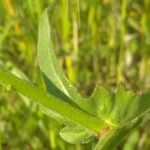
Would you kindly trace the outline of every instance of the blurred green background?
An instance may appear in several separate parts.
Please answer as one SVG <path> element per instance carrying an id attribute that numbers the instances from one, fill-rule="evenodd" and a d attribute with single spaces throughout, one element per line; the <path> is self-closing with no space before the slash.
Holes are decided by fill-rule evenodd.
<path id="1" fill-rule="evenodd" d="M 63 0 L 56 0 L 54 13 L 51 18 L 54 47 L 60 64 L 63 68 L 71 82 L 76 86 L 81 94 L 88 97 L 92 92 L 96 83 L 109 87 L 112 91 L 118 82 L 122 82 L 129 89 L 131 89 L 139 94 L 150 89 L 150 0 Z M 51 0 L 0 0 L 0 64 L 12 72 L 22 77 L 28 78 L 32 83 L 42 88 L 43 87 L 41 75 L 39 71 L 36 54 L 38 29 L 38 25 L 41 14 L 44 9 L 54 2 Z M 29 102 L 26 98 L 11 91 L 5 90 L 0 86 L 0 149 L 9 150 L 84 150 L 92 149 L 92 144 L 82 145 L 78 144 L 72 145 L 65 142 L 59 137 L 59 130 L 62 124 L 48 117 L 41 112 L 36 104 Z M 140 127 L 136 129 L 125 138 L 116 149 L 131 150 L 150 150 L 150 122 L 148 114 Z"/>

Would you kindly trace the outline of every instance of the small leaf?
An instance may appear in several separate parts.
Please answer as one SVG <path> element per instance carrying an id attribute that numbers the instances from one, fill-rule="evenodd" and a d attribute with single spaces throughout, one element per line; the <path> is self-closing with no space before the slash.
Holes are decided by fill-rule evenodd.
<path id="1" fill-rule="evenodd" d="M 112 109 L 113 103 L 110 93 L 103 87 L 98 85 L 98 87 L 97 85 L 91 97 L 90 96 L 91 106 L 92 107 L 94 107 L 90 109 L 93 109 L 95 112 L 96 116 L 104 120 L 107 120 L 109 116 Z"/>
<path id="2" fill-rule="evenodd" d="M 127 91 L 123 86 L 119 85 L 116 90 L 114 97 L 114 104 L 113 109 L 111 115 L 111 121 L 115 123 L 114 124 L 122 125 L 126 122 L 131 120 L 135 118 L 133 117 L 136 117 L 139 104 L 139 97 L 132 92 L 131 91 Z"/>
<path id="3" fill-rule="evenodd" d="M 61 130 L 60 132 L 60 136 L 66 141 L 72 144 L 79 143 L 88 143 L 93 139 L 94 135 L 94 133 L 89 130 L 86 129 L 78 125 L 74 124 L 70 125 L 68 125 Z"/>
<path id="4" fill-rule="evenodd" d="M 147 93 L 142 94 L 140 97 L 138 111 L 138 115 L 144 114 L 145 113 L 149 111 L 150 111 L 150 92 L 145 92 Z"/>

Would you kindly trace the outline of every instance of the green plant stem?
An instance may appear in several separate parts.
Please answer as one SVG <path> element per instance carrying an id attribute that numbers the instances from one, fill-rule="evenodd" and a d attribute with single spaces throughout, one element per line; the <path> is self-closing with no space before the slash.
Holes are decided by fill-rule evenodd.
<path id="1" fill-rule="evenodd" d="M 14 90 L 18 92 L 32 100 L 39 103 L 53 111 L 63 116 L 65 120 L 70 120 L 79 124 L 97 133 L 99 132 L 104 122 L 98 118 L 95 117 L 76 107 L 62 101 L 62 100 L 55 97 L 49 94 L 48 94 L 41 89 L 37 87 L 35 87 L 27 82 L 17 77 L 0 67 L 0 84 L 1 84 L 6 87 L 10 87 Z"/>
<path id="2" fill-rule="evenodd" d="M 123 66 L 123 62 L 124 56 L 123 58 L 124 54 L 124 38 L 126 30 L 126 12 L 127 2 L 126 0 L 122 0 L 121 12 L 122 16 L 121 29 L 120 40 L 120 44 L 119 57 L 117 71 L 117 81 L 119 82 L 123 81 L 122 80 L 123 75 L 122 77 Z"/>

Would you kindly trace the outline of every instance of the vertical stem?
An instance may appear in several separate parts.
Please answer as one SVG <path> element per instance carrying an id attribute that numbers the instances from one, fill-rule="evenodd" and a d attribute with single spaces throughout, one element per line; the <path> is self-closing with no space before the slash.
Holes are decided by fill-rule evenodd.
<path id="1" fill-rule="evenodd" d="M 150 1 L 148 0 L 144 0 L 143 3 L 143 10 L 144 12 L 142 13 L 141 24 L 141 28 L 143 33 L 142 40 L 142 50 L 141 52 L 142 58 L 140 63 L 139 74 L 141 80 L 144 81 L 144 86 L 146 86 L 150 83 L 149 82 L 145 82 L 147 81 L 147 77 L 149 77 L 150 73 L 149 64 L 150 66 L 149 56 L 150 56 L 148 52 L 150 48 L 150 41 L 149 43 L 150 35 L 149 23 L 150 17 L 149 11 L 150 9 Z"/>
<path id="2" fill-rule="evenodd" d="M 117 31 L 116 33 L 117 26 L 116 11 L 116 7 L 114 10 L 114 8 L 116 4 L 115 0 L 112 4 L 111 9 L 112 10 L 111 14 L 108 15 L 110 15 L 112 19 L 110 19 L 109 24 L 109 33 L 111 33 L 110 36 L 108 44 L 109 48 L 109 53 L 107 59 L 107 66 L 108 70 L 107 74 L 107 78 L 110 78 L 111 80 L 112 85 L 114 82 L 115 84 L 115 80 L 113 80 L 113 78 L 116 74 L 116 68 L 115 64 L 116 54 L 115 56 L 116 39 Z"/>
<path id="3" fill-rule="evenodd" d="M 70 26 L 69 11 L 70 7 L 69 9 L 69 3 L 68 5 L 69 1 L 67 0 L 61 0 L 61 12 L 62 16 L 61 17 L 62 33 L 61 32 L 62 38 L 62 45 L 64 46 L 62 46 L 66 53 L 70 54 L 71 52 L 71 47 L 72 45 L 70 43 L 70 37 L 71 33 Z M 65 58 L 66 72 L 69 79 L 72 83 L 75 83 L 75 75 L 74 70 L 72 64 L 72 57 L 71 59 L 70 55 L 66 56 Z"/>
<path id="4" fill-rule="evenodd" d="M 99 6 L 95 5 L 97 4 L 96 3 L 92 4 L 92 5 L 89 10 L 89 26 L 91 30 L 91 41 L 93 53 L 93 65 L 94 75 L 96 80 L 100 78 L 98 78 L 99 76 L 99 64 L 100 66 L 99 61 L 99 42 L 100 37 L 99 33 L 100 35 L 98 28 L 99 30 L 98 24 L 99 26 L 98 22 L 100 22 L 101 8 L 100 10 Z"/>
<path id="5" fill-rule="evenodd" d="M 118 55 L 119 59 L 118 61 L 117 76 L 117 82 L 121 82 L 122 80 L 123 63 L 124 55 L 124 47 L 125 49 L 124 44 L 124 38 L 126 30 L 126 12 L 127 2 L 126 0 L 122 0 L 121 13 L 122 17 L 121 24 L 121 29 L 120 40 L 120 44 L 119 57 Z"/>
<path id="6" fill-rule="evenodd" d="M 70 47 L 69 41 L 70 31 L 70 23 L 68 13 L 69 9 L 68 11 L 69 7 L 68 9 L 68 0 L 61 0 L 61 4 L 60 2 L 61 8 L 60 7 L 61 11 L 60 9 L 61 13 L 61 16 L 62 14 L 61 19 L 61 26 L 62 34 L 61 32 L 63 48 L 67 53 L 69 51 Z"/>
<path id="7" fill-rule="evenodd" d="M 76 150 L 82 150 L 82 148 L 80 144 L 78 142 L 76 145 Z"/>
<path id="8" fill-rule="evenodd" d="M 78 24 L 79 10 L 79 5 L 78 7 L 79 3 L 78 1 L 73 1 L 72 3 L 73 11 L 72 16 L 72 20 L 73 34 L 72 40 L 73 44 L 73 48 L 74 56 L 77 62 L 78 57 L 79 45 L 79 38 L 77 37 L 79 37 L 78 33 L 79 35 L 78 31 L 79 29 L 78 28 Z M 75 75 L 76 74 L 77 68 L 75 65 L 74 70 Z M 74 82 L 77 82 L 75 80 L 75 76 L 74 78 Z"/>
<path id="9" fill-rule="evenodd" d="M 78 57 L 79 41 L 78 43 L 78 23 L 77 10 L 75 9 L 73 13 L 73 40 L 72 38 L 73 42 L 73 48 L 75 56 L 76 57 Z M 74 8 L 78 7 L 76 6 L 77 4 L 72 5 L 74 6 Z"/>
<path id="10" fill-rule="evenodd" d="M 42 7 L 41 2 L 40 0 L 37 0 L 35 4 L 36 4 L 36 9 L 35 7 L 36 11 L 38 20 L 40 19 L 41 13 L 41 5 Z"/>
<path id="11" fill-rule="evenodd" d="M 50 148 L 54 150 L 54 148 L 55 150 L 57 146 L 55 145 L 57 144 L 56 141 L 56 137 L 55 132 L 51 129 L 49 129 L 49 136 Z"/>

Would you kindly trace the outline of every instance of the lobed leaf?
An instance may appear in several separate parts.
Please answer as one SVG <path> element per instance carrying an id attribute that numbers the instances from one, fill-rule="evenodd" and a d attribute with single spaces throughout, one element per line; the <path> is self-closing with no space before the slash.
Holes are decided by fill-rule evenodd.
<path id="1" fill-rule="evenodd" d="M 104 88 L 99 86 L 96 87 L 91 97 L 86 99 L 79 94 L 76 89 L 70 82 L 66 77 L 62 69 L 58 63 L 53 47 L 51 39 L 51 31 L 49 19 L 49 14 L 52 14 L 53 10 L 51 9 L 46 9 L 43 14 L 40 23 L 39 27 L 38 48 L 38 57 L 40 69 L 43 75 L 44 80 L 47 88 L 47 91 L 51 94 L 57 97 L 63 101 L 92 115 L 101 119 L 101 124 L 99 127 L 102 131 L 108 129 L 107 133 L 111 133 L 115 128 L 119 127 L 119 128 L 128 123 L 128 126 L 132 120 L 143 112 L 147 107 L 140 108 L 140 101 L 139 97 L 132 92 L 131 91 L 127 91 L 124 87 L 119 85 L 114 93 L 112 94 Z M 67 125 L 70 124 L 69 121 L 65 128 L 61 130 L 60 134 L 63 139 L 71 143 L 80 142 L 84 141 L 87 137 L 94 136 L 85 128 L 81 128 L 81 126 L 77 124 L 73 126 Z M 54 115 L 49 109 L 43 108 L 44 112 L 45 112 L 49 115 Z M 60 118 L 59 114 L 55 114 L 56 119 Z M 104 135 L 99 131 L 100 136 Z"/>
<path id="2" fill-rule="evenodd" d="M 139 105 L 138 109 L 137 116 L 142 115 L 143 115 L 149 111 L 150 111 L 150 92 L 147 92 L 145 93 L 140 96 Z"/>
<path id="3" fill-rule="evenodd" d="M 97 114 L 96 115 L 96 116 L 104 120 L 107 120 L 109 116 L 112 109 L 113 103 L 110 92 L 103 87 L 98 85 L 98 87 L 97 85 L 92 95 L 89 99 L 89 103 L 92 103 L 90 104 L 91 106 L 91 113 Z"/>
<path id="4" fill-rule="evenodd" d="M 132 92 L 127 90 L 121 85 L 119 85 L 116 90 L 114 94 L 115 94 L 114 97 L 114 103 L 113 108 L 111 114 L 111 122 L 113 122 L 115 124 L 120 126 L 124 124 L 125 122 L 130 121 L 136 117 L 139 105 L 139 96 L 138 96 Z"/>

